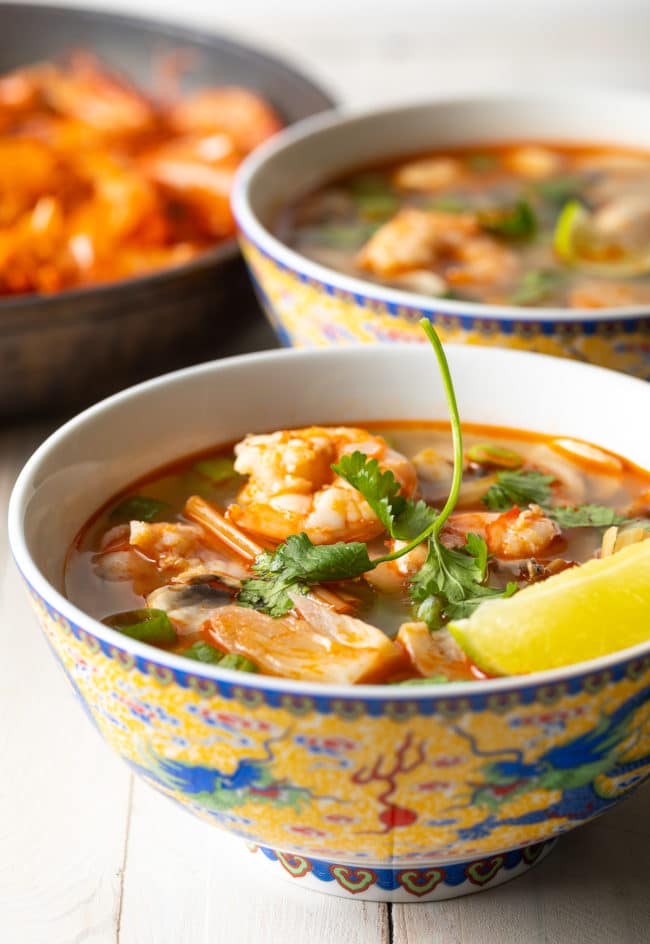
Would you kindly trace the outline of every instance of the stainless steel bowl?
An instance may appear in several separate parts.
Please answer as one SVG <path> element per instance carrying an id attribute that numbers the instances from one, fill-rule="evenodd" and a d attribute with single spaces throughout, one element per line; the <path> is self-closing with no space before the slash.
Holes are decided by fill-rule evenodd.
<path id="1" fill-rule="evenodd" d="M 183 265 L 138 278 L 52 295 L 28 295 L 0 299 L 0 419 L 21 414 L 67 410 L 89 403 L 132 382 L 221 353 L 232 332 L 241 329 L 241 320 L 255 316 L 254 301 L 234 239 Z M 283 62 L 224 38 L 158 22 L 84 10 L 20 4 L 1 4 L 0 9 L 0 73 L 40 60 L 56 58 L 76 49 L 90 49 L 145 89 L 153 87 L 156 65 L 167 53 L 189 50 L 192 66 L 180 83 L 186 92 L 205 85 L 237 84 L 259 89 L 288 124 L 332 106 L 332 99 L 315 84 Z"/>

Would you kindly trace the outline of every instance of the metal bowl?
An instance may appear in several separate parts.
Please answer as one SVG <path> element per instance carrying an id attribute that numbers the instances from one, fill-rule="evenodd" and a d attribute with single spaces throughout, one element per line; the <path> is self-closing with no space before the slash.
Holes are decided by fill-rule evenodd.
<path id="1" fill-rule="evenodd" d="M 234 239 L 185 264 L 129 280 L 45 296 L 34 294 L 0 299 L 0 418 L 30 413 L 67 410 L 95 400 L 130 383 L 220 353 L 225 339 L 242 327 L 241 319 L 254 317 L 254 301 Z M 40 60 L 56 58 L 78 48 L 91 49 L 111 66 L 127 74 L 139 86 L 151 90 L 155 79 L 155 67 L 165 55 L 180 49 L 191 52 L 192 67 L 180 81 L 184 91 L 215 84 L 237 84 L 256 88 L 272 103 L 287 124 L 332 106 L 332 99 L 306 77 L 280 61 L 228 39 L 154 21 L 92 11 L 23 4 L 1 4 L 0 9 L 0 73 Z"/>

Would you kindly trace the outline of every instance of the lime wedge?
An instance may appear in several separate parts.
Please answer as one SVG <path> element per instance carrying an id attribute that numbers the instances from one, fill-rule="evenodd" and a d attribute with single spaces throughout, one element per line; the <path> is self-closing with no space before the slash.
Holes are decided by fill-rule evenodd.
<path id="1" fill-rule="evenodd" d="M 588 236 L 590 213 L 579 201 L 572 200 L 564 206 L 557 220 L 553 238 L 553 246 L 556 253 L 562 260 L 570 264 L 574 264 L 579 256 L 579 246 L 582 238 Z"/>
<path id="2" fill-rule="evenodd" d="M 449 629 L 459 645 L 479 668 L 490 675 L 512 675 L 556 668 L 610 654 L 650 639 L 650 540 L 645 540 L 603 559 L 596 559 L 525 588 L 511 598 L 484 602 L 470 618 L 450 623 Z"/>
<path id="3" fill-rule="evenodd" d="M 633 278 L 650 272 L 650 253 L 623 253 L 615 247 L 603 245 L 602 234 L 598 234 L 593 226 L 592 214 L 579 202 L 573 199 L 564 206 L 557 220 L 553 237 L 553 247 L 557 256 L 568 265 L 572 266 L 589 275 L 608 278 Z"/>

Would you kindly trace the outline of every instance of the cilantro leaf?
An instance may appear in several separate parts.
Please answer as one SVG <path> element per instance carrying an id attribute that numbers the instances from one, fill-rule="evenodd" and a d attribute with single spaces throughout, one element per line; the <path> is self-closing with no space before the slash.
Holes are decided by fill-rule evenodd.
<path id="1" fill-rule="evenodd" d="M 456 549 L 447 548 L 435 538 L 430 538 L 427 558 L 421 569 L 413 578 L 410 589 L 412 598 L 418 606 L 418 616 L 425 619 L 430 612 L 432 598 L 439 601 L 441 615 L 451 619 L 469 616 L 479 604 L 490 598 L 511 596 L 517 589 L 516 584 L 509 584 L 505 591 L 485 586 L 488 552 L 485 540 L 476 534 L 468 534 L 464 547 Z"/>
<path id="2" fill-rule="evenodd" d="M 305 593 L 312 584 L 354 578 L 373 568 L 373 563 L 369 558 L 366 545 L 358 542 L 345 543 L 341 542 L 330 545 L 314 545 L 304 532 L 297 535 L 292 535 L 273 552 L 263 552 L 252 567 L 255 577 L 244 580 L 237 600 L 240 605 L 256 609 L 275 617 L 283 616 L 293 607 L 290 591 Z"/>
<path id="3" fill-rule="evenodd" d="M 532 503 L 544 505 L 548 502 L 551 494 L 550 485 L 554 480 L 554 475 L 546 475 L 538 471 L 530 470 L 507 470 L 497 474 L 497 482 L 490 487 L 482 500 L 491 510 L 500 511 L 507 510 L 515 505 L 526 506 Z"/>
<path id="4" fill-rule="evenodd" d="M 395 519 L 391 533 L 394 538 L 406 541 L 410 541 L 430 527 L 438 516 L 438 511 L 421 500 L 417 502 L 407 501 L 405 508 Z"/>
<path id="5" fill-rule="evenodd" d="M 553 506 L 546 509 L 546 514 L 562 528 L 589 527 L 608 527 L 627 523 L 628 519 L 617 514 L 614 508 L 590 504 L 580 506 L 571 507 L 559 506 Z"/>
<path id="6" fill-rule="evenodd" d="M 437 511 L 422 501 L 414 502 L 408 500 L 400 494 L 400 485 L 391 470 L 382 470 L 377 460 L 366 456 L 358 450 L 350 455 L 343 455 L 338 464 L 332 466 L 334 471 L 360 492 L 393 538 L 410 541 L 431 525 L 437 516 Z"/>
<path id="7" fill-rule="evenodd" d="M 377 460 L 373 458 L 369 459 L 363 452 L 356 451 L 350 455 L 343 455 L 338 463 L 332 466 L 333 470 L 361 493 L 386 529 L 391 533 L 394 520 L 405 508 L 406 499 L 399 494 L 400 485 L 391 470 L 382 470 Z"/>

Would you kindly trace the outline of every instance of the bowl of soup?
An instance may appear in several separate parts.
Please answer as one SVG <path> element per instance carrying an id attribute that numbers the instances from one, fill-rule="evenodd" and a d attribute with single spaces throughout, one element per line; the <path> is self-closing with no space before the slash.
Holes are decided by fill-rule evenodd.
<path id="1" fill-rule="evenodd" d="M 439 373 L 432 350 L 420 344 L 264 353 L 212 362 L 144 383 L 92 407 L 51 435 L 24 467 L 11 498 L 9 529 L 12 550 L 42 628 L 73 689 L 98 731 L 139 776 L 207 823 L 228 830 L 248 842 L 255 858 L 302 887 L 361 899 L 417 901 L 451 897 L 495 886 L 524 872 L 549 852 L 559 835 L 603 813 L 650 773 L 648 589 L 650 554 L 650 444 L 639 426 L 650 405 L 650 387 L 623 374 L 534 354 L 465 346 L 448 347 L 449 374 Z"/>
<path id="2" fill-rule="evenodd" d="M 232 199 L 243 249 L 261 301 L 282 342 L 295 346 L 419 340 L 417 321 L 423 316 L 431 320 L 445 341 L 515 348 L 571 357 L 650 378 L 650 138 L 646 132 L 650 100 L 645 94 L 585 95 L 456 98 L 359 114 L 332 114 L 304 122 L 268 144 L 242 166 Z"/>
<path id="3" fill-rule="evenodd" d="M 287 64 L 224 37 L 167 23 L 87 9 L 21 3 L 0 5 L 0 151 L 2 206 L 0 237 L 0 418 L 76 410 L 144 378 L 219 354 L 250 324 L 256 309 L 236 242 L 228 195 L 238 159 L 278 128 L 332 106 L 331 98 Z M 239 306 L 238 319 L 231 318 L 232 305 Z"/>

